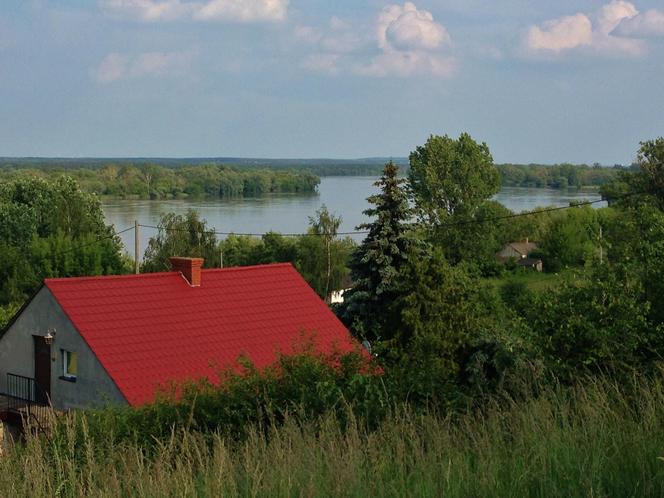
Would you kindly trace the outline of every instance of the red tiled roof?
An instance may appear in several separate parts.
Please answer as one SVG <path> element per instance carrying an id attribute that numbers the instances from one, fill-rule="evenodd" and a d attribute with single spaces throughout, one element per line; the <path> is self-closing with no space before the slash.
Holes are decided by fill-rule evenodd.
<path id="1" fill-rule="evenodd" d="M 260 368 L 273 363 L 277 352 L 288 354 L 302 341 L 303 335 L 311 334 L 318 351 L 349 351 L 356 346 L 348 331 L 290 264 L 267 265 L 202 271 L 201 287 L 191 287 L 179 272 L 116 276 L 48 279 L 44 282 L 131 405 L 139 405 L 152 400 L 158 388 L 172 381 L 178 382 L 206 377 L 214 382 L 218 369 L 234 365 L 239 355 L 245 355 Z"/>

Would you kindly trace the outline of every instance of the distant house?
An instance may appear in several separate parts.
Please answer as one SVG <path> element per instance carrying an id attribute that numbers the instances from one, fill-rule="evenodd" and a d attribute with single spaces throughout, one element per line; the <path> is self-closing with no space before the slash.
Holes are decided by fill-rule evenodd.
<path id="1" fill-rule="evenodd" d="M 47 279 L 42 287 L 14 318 L 0 337 L 0 390 L 8 400 L 39 404 L 49 403 L 59 410 L 115 404 L 136 406 L 152 401 L 160 387 L 170 383 L 207 378 L 214 381 L 218 370 L 234 364 L 241 354 L 261 367 L 274 363 L 277 353 L 289 354 L 308 334 L 315 348 L 322 352 L 349 351 L 356 346 L 348 331 L 290 264 L 281 264 L 236 268 L 202 270 L 202 258 L 172 258 L 173 271 L 153 274 Z"/>
<path id="2" fill-rule="evenodd" d="M 344 294 L 353 287 L 353 282 L 350 276 L 346 275 L 343 279 L 341 283 L 341 287 L 339 290 L 333 291 L 330 297 L 330 302 L 333 304 L 339 304 L 344 302 Z"/>
<path id="3" fill-rule="evenodd" d="M 500 262 L 505 263 L 511 260 L 515 261 L 517 266 L 526 268 L 530 268 L 541 272 L 543 269 L 542 259 L 530 257 L 532 253 L 538 250 L 538 245 L 527 238 L 525 241 L 509 243 L 500 251 L 496 254 L 496 259 Z"/>

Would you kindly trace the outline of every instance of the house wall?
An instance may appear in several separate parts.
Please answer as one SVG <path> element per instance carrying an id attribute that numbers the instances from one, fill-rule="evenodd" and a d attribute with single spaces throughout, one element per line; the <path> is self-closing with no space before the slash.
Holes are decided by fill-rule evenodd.
<path id="1" fill-rule="evenodd" d="M 344 296 L 345 292 L 349 289 L 343 289 L 336 291 L 332 292 L 330 298 L 330 302 L 333 304 L 339 304 L 344 302 Z"/>
<path id="2" fill-rule="evenodd" d="M 61 410 L 75 408 L 97 407 L 109 404 L 127 404 L 126 400 L 92 351 L 70 321 L 47 287 L 43 287 L 0 339 L 0 392 L 7 392 L 7 372 L 27 377 L 34 378 L 34 335 L 46 335 L 48 329 L 56 329 L 55 337 L 51 346 L 51 397 L 54 408 Z M 61 349 L 77 352 L 78 359 L 76 382 L 60 379 L 64 371 Z"/>

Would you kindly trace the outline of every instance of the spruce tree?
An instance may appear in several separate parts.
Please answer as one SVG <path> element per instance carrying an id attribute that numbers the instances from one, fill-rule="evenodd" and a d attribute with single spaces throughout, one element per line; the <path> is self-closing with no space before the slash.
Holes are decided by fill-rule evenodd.
<path id="1" fill-rule="evenodd" d="M 359 338 L 370 340 L 389 340 L 394 336 L 388 325 L 388 313 L 397 295 L 396 289 L 401 268 L 407 260 L 412 243 L 409 236 L 411 212 L 404 186 L 405 180 L 398 178 L 398 168 L 392 161 L 385 165 L 382 177 L 374 184 L 380 188 L 380 193 L 371 196 L 367 199 L 372 206 L 363 213 L 374 220 L 369 223 L 360 225 L 357 230 L 368 230 L 368 235 L 354 253 L 350 265 L 353 287 L 345 293 L 341 313 L 342 318 Z"/>

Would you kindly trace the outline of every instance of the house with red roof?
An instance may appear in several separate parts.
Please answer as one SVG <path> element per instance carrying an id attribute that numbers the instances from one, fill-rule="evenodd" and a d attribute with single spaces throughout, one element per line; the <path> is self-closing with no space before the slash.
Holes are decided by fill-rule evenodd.
<path id="1" fill-rule="evenodd" d="M 222 269 L 202 269 L 203 260 L 198 258 L 171 258 L 173 271 L 150 274 L 46 279 L 41 289 L 17 314 L 0 336 L 0 391 L 6 399 L 49 404 L 60 410 L 117 404 L 135 406 L 151 402 L 159 390 L 167 385 L 206 378 L 214 382 L 220 369 L 232 367 L 241 355 L 260 367 L 271 365 L 279 354 L 290 354 L 306 339 L 320 352 L 349 351 L 357 346 L 348 331 L 290 263 Z"/>

